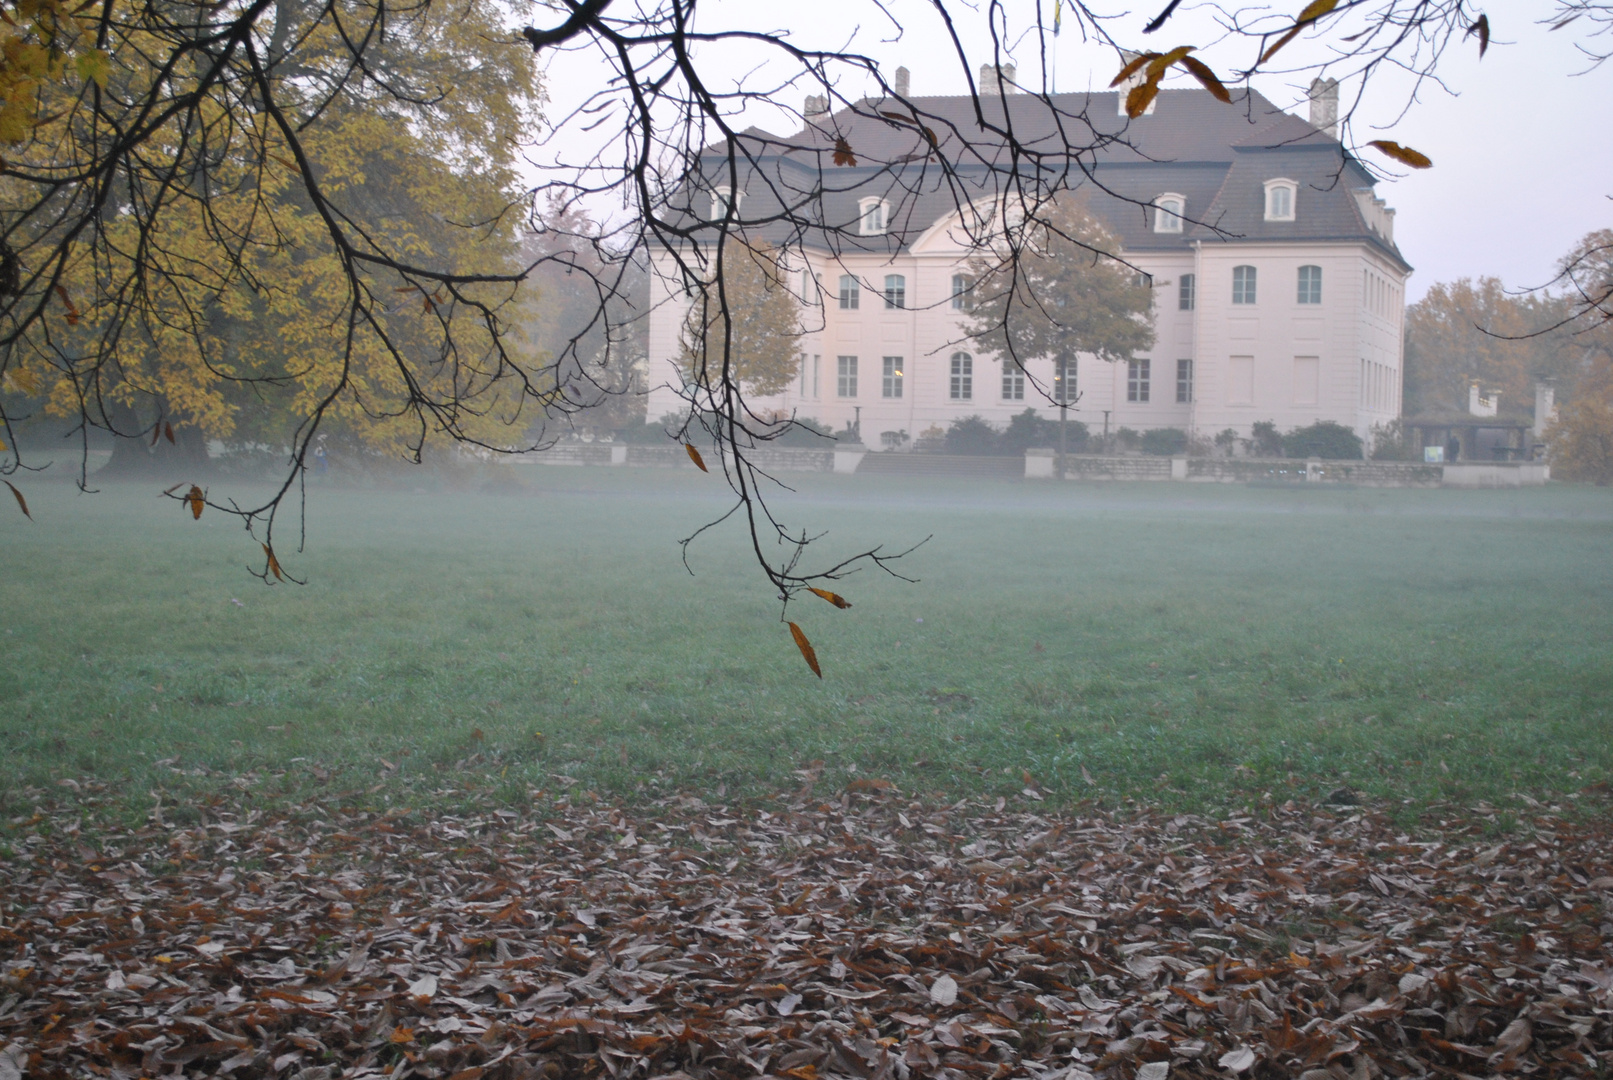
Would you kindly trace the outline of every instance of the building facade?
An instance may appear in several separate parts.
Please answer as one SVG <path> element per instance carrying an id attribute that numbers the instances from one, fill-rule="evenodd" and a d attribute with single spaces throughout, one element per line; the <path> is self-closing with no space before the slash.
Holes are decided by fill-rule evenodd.
<path id="1" fill-rule="evenodd" d="M 1330 419 L 1362 435 L 1400 414 L 1404 287 L 1411 269 L 1393 243 L 1393 213 L 1373 193 L 1373 178 L 1323 126 L 1285 114 L 1257 95 L 1228 106 L 1197 90 L 1166 90 L 1150 113 L 1128 122 L 1121 111 L 1122 94 L 1058 95 L 1058 107 L 1124 139 L 1099 152 L 1077 193 L 1116 236 L 1125 258 L 1152 280 L 1156 345 L 1128 363 L 1106 363 L 1091 357 L 1039 358 L 1027 364 L 1033 380 L 973 345 L 964 332 L 968 261 L 978 253 L 961 226 L 958 191 L 893 184 L 889 165 L 867 165 L 865 182 L 850 174 L 821 201 L 832 232 L 768 235 L 780 188 L 806 182 L 807 154 L 833 137 L 899 159 L 904 131 L 891 136 L 876 107 L 810 116 L 805 132 L 788 140 L 757 133 L 756 169 L 734 203 L 736 218 L 785 251 L 791 282 L 799 281 L 803 330 L 799 376 L 786 393 L 749 401 L 754 410 L 808 418 L 837 429 L 859 424 L 865 444 L 895 448 L 964 416 L 979 416 L 999 427 L 1029 407 L 1050 418 L 1059 411 L 1035 385 L 1076 396 L 1070 415 L 1093 430 L 1179 428 L 1207 438 L 1228 429 L 1247 439 L 1255 422 L 1272 421 L 1282 430 Z M 659 271 L 650 324 L 651 418 L 676 410 L 678 340 L 687 305 L 669 258 Z M 690 196 L 691 211 L 721 217 L 732 194 L 716 186 Z M 963 117 L 971 98 L 911 98 L 926 115 Z M 992 105 L 1033 118 L 1040 101 L 1028 95 L 1008 95 Z M 1311 114 L 1328 118 L 1324 101 Z"/>

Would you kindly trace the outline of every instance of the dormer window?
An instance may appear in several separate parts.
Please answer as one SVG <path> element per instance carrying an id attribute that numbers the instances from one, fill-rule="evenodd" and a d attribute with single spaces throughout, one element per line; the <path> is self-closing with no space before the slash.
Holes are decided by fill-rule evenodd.
<path id="1" fill-rule="evenodd" d="M 731 201 L 736 215 L 742 203 L 745 192 L 739 192 L 737 198 L 733 197 L 732 189 L 726 185 L 715 188 L 711 194 L 711 202 L 709 220 L 721 220 L 728 216 Z"/>
<path id="2" fill-rule="evenodd" d="M 1294 181 L 1284 178 L 1265 181 L 1265 212 L 1264 217 L 1266 221 L 1294 221 L 1296 217 L 1296 207 L 1297 185 Z"/>
<path id="3" fill-rule="evenodd" d="M 1154 232 L 1159 233 L 1181 233 L 1183 229 L 1183 217 L 1185 206 L 1185 200 L 1183 196 L 1172 193 L 1166 193 L 1157 197 L 1154 203 Z"/>
<path id="4" fill-rule="evenodd" d="M 880 235 L 885 233 L 887 229 L 888 204 L 885 200 L 876 198 L 866 198 L 859 201 L 860 235 Z"/>

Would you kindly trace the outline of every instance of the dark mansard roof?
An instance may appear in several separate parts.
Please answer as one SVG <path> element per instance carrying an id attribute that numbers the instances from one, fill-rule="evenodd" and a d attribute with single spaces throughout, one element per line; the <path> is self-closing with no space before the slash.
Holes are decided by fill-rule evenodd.
<path id="1" fill-rule="evenodd" d="M 1129 251 L 1164 251 L 1237 241 L 1361 241 L 1406 265 L 1395 245 L 1369 227 L 1354 193 L 1371 190 L 1375 179 L 1335 139 L 1255 93 L 1239 93 L 1228 106 L 1203 90 L 1162 90 L 1153 113 L 1131 120 L 1119 114 L 1117 93 L 1057 94 L 1051 104 L 1028 93 L 979 99 L 962 96 L 910 98 L 911 108 L 893 99 L 862 101 L 855 107 L 811 117 L 802 131 L 784 137 L 752 128 L 735 136 L 743 198 L 738 215 L 747 236 L 781 244 L 897 254 L 964 200 L 985 199 L 1010 181 L 1007 170 L 1050 176 L 1066 173 Z M 701 218 L 713 188 L 727 185 L 727 142 L 708 147 L 702 154 L 702 177 L 682 196 Z M 1143 206 L 1167 191 L 1184 197 L 1188 221 L 1181 233 L 1156 233 Z M 1276 222 L 1264 218 L 1264 181 L 1280 177 L 1298 185 L 1296 221 Z M 856 236 L 860 199 L 884 197 L 892 206 L 887 234 Z M 1030 155 L 1013 161 L 998 131 L 1011 128 Z M 837 144 L 850 148 L 857 165 L 834 165 Z M 942 153 L 930 153 L 930 134 Z"/>

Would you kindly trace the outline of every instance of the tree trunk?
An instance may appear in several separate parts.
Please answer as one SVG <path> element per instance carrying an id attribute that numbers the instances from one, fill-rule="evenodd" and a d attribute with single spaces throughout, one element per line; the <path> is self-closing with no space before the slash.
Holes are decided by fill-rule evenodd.
<path id="1" fill-rule="evenodd" d="M 109 417 L 118 428 L 109 461 L 96 475 L 107 477 L 171 477 L 170 482 L 198 479 L 208 471 L 210 464 L 206 437 L 199 427 L 171 423 L 172 443 L 167 437 L 170 422 L 165 422 L 153 446 L 149 430 L 143 435 L 130 434 L 140 430 L 141 422 L 134 409 L 120 404 L 108 407 Z"/>

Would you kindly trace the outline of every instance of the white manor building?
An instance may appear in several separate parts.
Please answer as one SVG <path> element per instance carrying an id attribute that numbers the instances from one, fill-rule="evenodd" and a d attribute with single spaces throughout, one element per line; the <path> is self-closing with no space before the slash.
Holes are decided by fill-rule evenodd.
<path id="1" fill-rule="evenodd" d="M 1156 345 L 1127 364 L 1077 357 L 1072 418 L 1098 428 L 1174 428 L 1207 437 L 1229 428 L 1246 438 L 1257 421 L 1274 421 L 1281 430 L 1330 419 L 1362 435 L 1401 413 L 1403 296 L 1410 269 L 1393 242 L 1394 213 L 1373 195 L 1373 178 L 1327 130 L 1336 106 L 1322 86 L 1309 122 L 1285 113 L 1257 94 L 1223 105 L 1201 90 L 1164 90 L 1148 114 L 1127 122 L 1118 92 L 1056 96 L 1063 114 L 1079 114 L 1095 135 L 1125 134 L 1090 156 L 1080 190 L 1120 240 L 1126 258 L 1153 278 Z M 809 100 L 807 129 L 792 138 L 747 131 L 750 182 L 742 182 L 735 211 L 747 236 L 766 238 L 786 250 L 803 298 L 802 368 L 792 389 L 775 397 L 749 399 L 752 409 L 808 418 L 837 429 L 859 421 L 865 442 L 877 448 L 975 414 L 1001 428 L 1027 407 L 1054 418 L 1058 410 L 1000 358 L 977 351 L 962 332 L 967 241 L 958 234 L 958 194 L 922 163 L 889 165 L 913 157 L 913 129 L 881 121 L 879 101 L 831 114 Z M 678 384 L 679 331 L 688 305 L 668 260 L 658 265 L 649 332 L 650 385 Z M 833 231 L 776 234 L 780 192 L 811 192 L 830 181 L 837 187 L 811 198 Z M 1028 94 L 982 99 L 988 109 L 1006 108 L 1018 131 L 1048 126 L 1046 105 Z M 970 97 L 910 98 L 925 115 L 948 118 L 956 131 L 977 130 Z M 700 218 L 722 217 L 729 187 L 716 183 L 691 190 L 688 208 Z M 676 394 L 663 386 L 650 392 L 649 418 L 679 409 Z M 836 135 L 859 155 L 856 167 L 828 167 Z M 1052 387 L 1054 357 L 1028 364 L 1033 376 Z M 728 167 L 722 147 L 712 150 L 708 176 Z"/>

